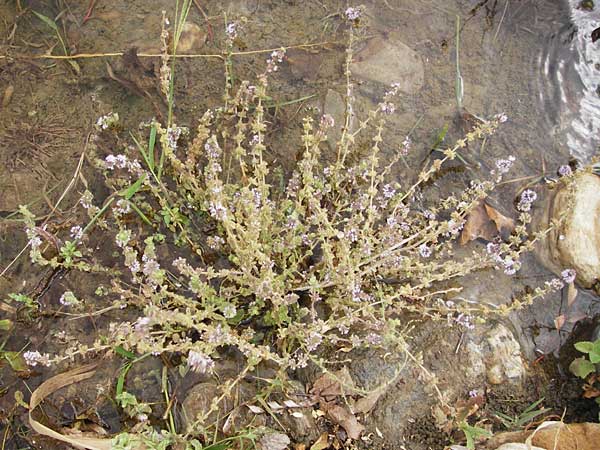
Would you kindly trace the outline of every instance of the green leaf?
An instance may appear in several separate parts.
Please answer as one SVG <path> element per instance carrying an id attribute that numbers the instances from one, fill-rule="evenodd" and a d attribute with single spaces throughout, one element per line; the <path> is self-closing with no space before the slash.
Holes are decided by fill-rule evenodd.
<path id="1" fill-rule="evenodd" d="M 125 358 L 132 360 L 136 358 L 136 356 L 133 352 L 126 350 L 121 346 L 118 346 L 114 348 L 115 353 Z"/>
<path id="2" fill-rule="evenodd" d="M 459 429 L 462 430 L 465 435 L 467 442 L 467 448 L 470 450 L 475 450 L 475 439 L 478 439 L 480 437 L 491 437 L 491 433 L 485 429 L 475 426 L 470 425 L 465 422 L 461 422 L 459 425 Z"/>
<path id="3" fill-rule="evenodd" d="M 595 364 L 600 363 L 600 352 L 597 350 L 599 349 L 595 349 L 589 353 L 589 358 L 591 363 Z"/>
<path id="4" fill-rule="evenodd" d="M 591 373 L 595 371 L 595 365 L 587 359 L 582 357 L 576 359 L 570 364 L 569 369 L 573 374 L 580 378 L 584 379 Z"/>
<path id="5" fill-rule="evenodd" d="M 4 320 L 0 320 L 0 331 L 6 331 L 10 330 L 13 326 L 13 322 L 9 319 L 2 319 Z"/>
<path id="6" fill-rule="evenodd" d="M 117 380 L 116 389 L 116 396 L 118 397 L 122 395 L 123 393 L 125 378 L 129 370 L 132 366 L 132 362 L 128 363 L 122 368 Z"/>
<path id="7" fill-rule="evenodd" d="M 13 370 L 18 372 L 23 371 L 27 371 L 28 367 L 21 353 L 17 352 L 2 352 L 2 355 L 9 364 Z"/>
<path id="8" fill-rule="evenodd" d="M 575 343 L 574 346 L 577 350 L 583 353 L 589 353 L 593 350 L 594 346 L 594 343 L 589 341 L 580 341 L 582 342 Z"/>
<path id="9" fill-rule="evenodd" d="M 141 174 L 143 175 L 134 183 L 125 190 L 120 193 L 126 200 L 130 200 L 139 190 L 145 178 L 145 174 Z"/>
<path id="10" fill-rule="evenodd" d="M 35 11 L 31 11 L 48 26 L 58 33 L 58 28 L 56 24 L 53 20 L 46 16 L 42 14 Z"/>

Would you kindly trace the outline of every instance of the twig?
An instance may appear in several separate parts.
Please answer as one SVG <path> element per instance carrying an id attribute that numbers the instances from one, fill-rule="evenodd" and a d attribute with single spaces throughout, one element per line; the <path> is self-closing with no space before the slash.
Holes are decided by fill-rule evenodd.
<path id="1" fill-rule="evenodd" d="M 71 55 L 9 55 L 0 55 L 0 59 L 41 59 L 58 60 L 85 59 L 103 57 L 108 57 L 123 56 L 125 52 L 117 52 L 93 53 L 83 53 Z M 340 44 L 342 42 L 332 41 L 326 41 L 310 44 L 300 44 L 267 49 L 255 50 L 239 52 L 232 52 L 231 56 L 240 56 L 274 52 L 282 48 L 287 49 L 322 47 L 330 45 Z M 224 59 L 223 55 L 219 54 L 178 54 L 177 58 L 211 58 Z M 154 58 L 163 56 L 162 54 L 148 53 L 138 53 L 137 57 L 149 57 Z"/>
<path id="2" fill-rule="evenodd" d="M 193 0 L 194 5 L 195 5 L 202 15 L 204 17 L 207 28 L 207 34 L 208 40 L 209 42 L 213 40 L 213 33 L 211 24 L 207 15 L 200 5 L 198 0 Z"/>
<path id="3" fill-rule="evenodd" d="M 505 7 L 500 21 L 493 40 L 495 42 L 499 33 L 501 26 L 503 22 L 508 8 L 509 0 L 506 0 Z"/>
<path id="4" fill-rule="evenodd" d="M 90 0 L 90 2 L 85 16 L 82 21 L 82 25 L 86 23 L 90 18 L 96 3 L 96 0 Z"/>

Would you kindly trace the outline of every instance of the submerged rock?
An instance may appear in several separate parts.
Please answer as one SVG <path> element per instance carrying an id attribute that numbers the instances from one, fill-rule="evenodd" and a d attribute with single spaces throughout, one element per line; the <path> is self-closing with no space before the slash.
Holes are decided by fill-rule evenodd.
<path id="1" fill-rule="evenodd" d="M 345 123 L 346 103 L 344 96 L 333 90 L 329 89 L 326 94 L 323 105 L 324 113 L 331 115 L 334 120 L 334 127 L 328 132 L 327 139 L 330 148 L 335 149 L 342 135 L 342 129 Z M 354 114 L 351 114 L 350 119 L 350 131 L 353 131 Z"/>
<path id="2" fill-rule="evenodd" d="M 567 186 L 561 188 L 551 197 L 547 201 L 543 216 L 540 224 L 542 229 L 553 221 L 563 219 L 557 230 L 552 230 L 537 251 L 539 257 L 544 265 L 557 274 L 566 268 L 574 269 L 577 274 L 576 281 L 584 287 L 589 288 L 593 286 L 600 277 L 600 177 L 590 173 L 584 173 L 577 176 L 572 189 Z"/>
<path id="3" fill-rule="evenodd" d="M 424 69 L 422 60 L 416 52 L 399 40 L 375 38 L 368 42 L 367 46 L 357 54 L 355 60 L 351 66 L 351 72 L 359 78 L 384 84 L 388 86 L 394 83 L 399 83 L 401 91 L 405 93 L 414 93 L 422 88 L 424 81 Z"/>

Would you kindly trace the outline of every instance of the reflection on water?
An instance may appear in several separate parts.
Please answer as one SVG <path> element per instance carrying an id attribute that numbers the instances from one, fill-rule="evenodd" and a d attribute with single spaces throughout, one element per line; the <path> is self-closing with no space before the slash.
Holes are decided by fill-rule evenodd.
<path id="1" fill-rule="evenodd" d="M 559 22 L 553 32 L 549 33 L 549 38 L 537 62 L 541 77 L 539 88 L 539 96 L 544 109 L 547 123 L 556 134 L 557 138 L 567 146 L 572 156 L 585 162 L 596 153 L 600 139 L 600 98 L 598 91 L 600 80 L 600 43 L 593 43 L 591 36 L 594 29 L 600 25 L 600 11 L 598 7 L 591 11 L 579 8 L 580 0 L 569 0 L 569 12 L 559 17 Z"/>
<path id="2" fill-rule="evenodd" d="M 572 120 L 572 130 L 568 135 L 568 144 L 574 156 L 586 159 L 596 151 L 600 138 L 600 97 L 598 93 L 600 78 L 600 49 L 598 43 L 593 43 L 591 37 L 593 30 L 600 25 L 600 10 L 597 6 L 594 11 L 586 11 L 576 8 L 579 2 L 575 0 L 570 0 L 572 10 L 571 15 L 573 22 L 577 28 L 571 47 L 578 59 L 575 63 L 575 69 L 579 75 L 583 88 L 579 105 L 579 115 Z"/>

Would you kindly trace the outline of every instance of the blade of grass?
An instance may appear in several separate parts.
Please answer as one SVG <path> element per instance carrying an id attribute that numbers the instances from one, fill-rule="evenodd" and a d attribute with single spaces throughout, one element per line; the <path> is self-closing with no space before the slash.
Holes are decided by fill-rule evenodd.
<path id="1" fill-rule="evenodd" d="M 130 205 L 132 208 L 140 217 L 147 225 L 152 226 L 152 222 L 150 220 L 135 204 L 131 202 Z"/>
<path id="2" fill-rule="evenodd" d="M 148 158 L 153 170 L 154 170 L 154 150 L 157 130 L 155 125 L 153 124 L 152 128 L 151 128 L 148 146 Z"/>
<path id="3" fill-rule="evenodd" d="M 149 154 L 146 151 L 141 144 L 131 132 L 130 131 L 130 135 L 137 147 L 144 160 L 144 161 L 152 173 L 154 174 L 154 162 L 150 160 Z"/>
<path id="4" fill-rule="evenodd" d="M 145 179 L 145 174 L 142 174 L 138 180 L 126 189 L 120 192 L 120 195 L 127 200 L 130 200 L 139 190 L 142 184 Z"/>

